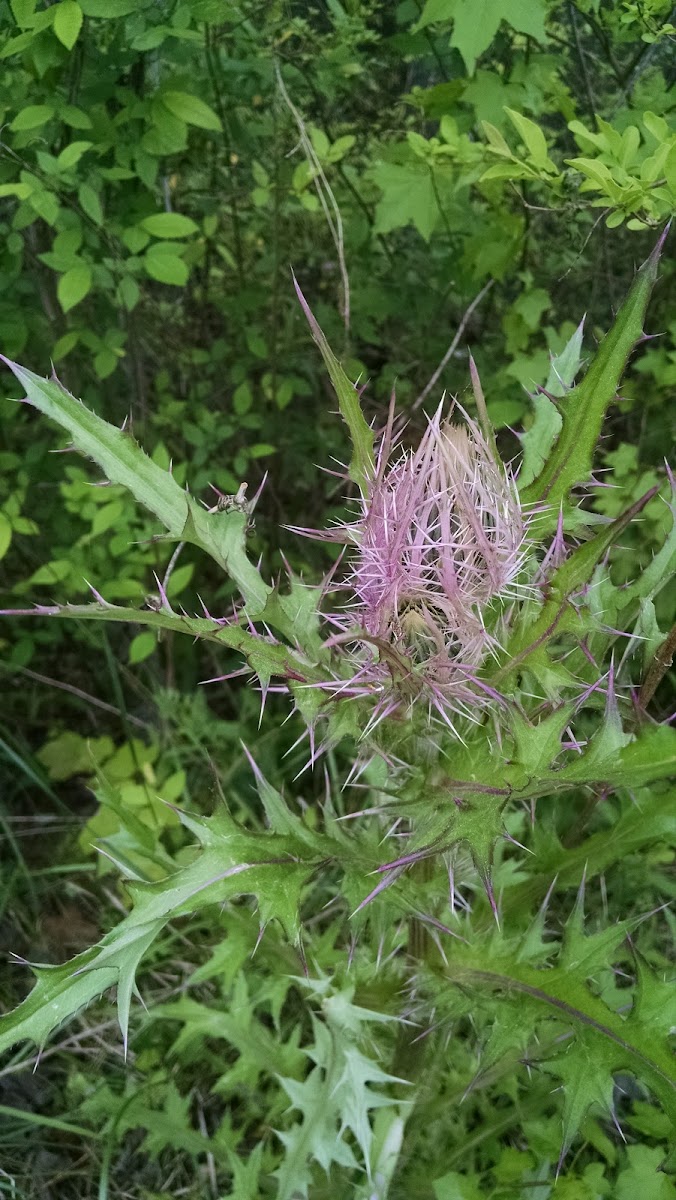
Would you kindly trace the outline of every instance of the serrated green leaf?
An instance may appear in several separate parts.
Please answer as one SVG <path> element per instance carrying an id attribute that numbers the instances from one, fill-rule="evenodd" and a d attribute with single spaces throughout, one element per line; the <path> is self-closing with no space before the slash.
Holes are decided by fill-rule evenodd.
<path id="1" fill-rule="evenodd" d="M 364 491 L 367 487 L 367 482 L 373 471 L 373 452 L 374 436 L 362 413 L 358 390 L 349 380 L 330 348 L 324 335 L 312 313 L 294 276 L 294 284 L 297 295 L 309 324 L 314 339 L 320 350 L 338 399 L 341 414 L 348 427 L 352 443 L 352 457 L 349 469 L 350 476 L 360 487 Z"/>
<path id="2" fill-rule="evenodd" d="M 45 615 L 66 619 L 107 621 L 146 626 L 151 629 L 166 629 L 195 638 L 202 638 L 240 651 L 262 683 L 268 683 L 273 675 L 301 680 L 299 699 L 300 705 L 303 692 L 307 695 L 317 694 L 315 689 L 302 686 L 306 683 L 316 683 L 325 678 L 324 673 L 299 653 L 284 645 L 266 640 L 235 624 L 224 625 L 213 619 L 174 613 L 164 610 L 124 608 L 107 603 L 103 604 L 84 605 L 36 605 L 33 609 L 11 610 L 13 614 L 26 616 Z M 45 581 L 54 584 L 54 576 L 50 574 Z M 69 568 L 69 564 L 64 562 L 64 569 Z"/>
<path id="3" fill-rule="evenodd" d="M 582 754 L 572 763 L 561 769 L 558 782 L 564 786 L 574 783 L 605 783 L 614 787 L 636 788 L 663 778 L 668 778 L 676 772 L 676 729 L 669 726 L 654 726 L 643 729 L 638 736 L 618 751 L 604 756 Z"/>
<path id="4" fill-rule="evenodd" d="M 612 1115 L 613 1077 L 615 1054 L 611 1044 L 582 1029 L 564 1051 L 545 1066 L 563 1082 L 563 1107 L 562 1156 L 568 1151 L 587 1114 L 595 1109 L 606 1119 Z"/>
<path id="5" fill-rule="evenodd" d="M 163 470 L 148 457 L 129 434 L 108 424 L 72 396 L 56 382 L 46 380 L 1 356 L 24 388 L 29 402 L 68 431 L 76 448 L 99 464 L 110 481 L 124 485 L 137 500 L 157 516 L 173 538 L 192 542 L 207 551 L 235 579 L 248 605 L 257 613 L 262 611 L 272 590 L 247 558 L 245 548 L 246 514 L 239 511 L 209 513 L 179 487 L 169 472 Z"/>
<path id="6" fill-rule="evenodd" d="M 575 549 L 553 574 L 548 584 L 548 598 L 535 620 L 528 606 L 524 607 L 520 622 L 504 648 L 505 664 L 491 676 L 492 684 L 500 683 L 529 660 L 565 622 L 565 618 L 570 615 L 570 598 L 590 582 L 596 567 L 627 526 L 637 517 L 657 492 L 654 487 L 599 533 Z"/>
<path id="7" fill-rule="evenodd" d="M 122 484 L 147 508 L 159 518 L 173 536 L 180 537 L 188 517 L 188 498 L 170 474 L 159 467 L 145 454 L 130 435 L 108 424 L 63 389 L 57 382 L 44 379 L 15 363 L 3 358 L 25 390 L 28 402 L 69 432 L 77 449 L 97 462 L 111 482 Z"/>
<path id="8" fill-rule="evenodd" d="M 537 393 L 532 397 L 534 416 L 533 423 L 521 438 L 523 456 L 519 477 L 519 487 L 522 491 L 540 475 L 562 427 L 563 420 L 560 410 L 549 397 L 563 398 L 572 384 L 581 362 L 580 356 L 584 322 L 581 322 L 560 354 L 552 358 L 550 372 L 543 392 Z"/>
<path id="9" fill-rule="evenodd" d="M 37 984 L 27 998 L 14 1010 L 0 1018 L 0 1052 L 27 1038 L 42 1045 L 50 1032 L 98 995 L 117 983 L 120 1025 L 126 1042 L 129 1005 L 139 960 L 168 920 L 239 895 L 256 895 L 262 922 L 278 919 L 288 937 L 297 940 L 299 928 L 298 906 L 300 894 L 316 862 L 295 858 L 296 843 L 274 835 L 250 834 L 239 828 L 222 809 L 211 820 L 183 815 L 186 825 L 196 833 L 203 849 L 192 863 L 157 883 L 128 882 L 134 905 L 132 911 L 93 948 L 60 967 L 40 967 Z"/>
<path id="10" fill-rule="evenodd" d="M 547 504 L 549 515 L 544 525 L 555 526 L 560 506 L 566 501 L 572 488 L 587 482 L 591 471 L 593 456 L 606 410 L 615 398 L 621 377 L 631 352 L 643 333 L 643 323 L 657 271 L 662 244 L 662 238 L 652 255 L 640 269 L 611 329 L 602 343 L 583 380 L 567 396 L 560 406 L 563 420 L 561 431 L 542 471 L 520 494 L 525 504 Z"/>
<path id="11" fill-rule="evenodd" d="M 572 716 L 574 705 L 565 705 L 536 724 L 529 723 L 523 715 L 515 710 L 510 719 L 510 729 L 515 742 L 515 751 L 514 761 L 520 763 L 529 776 L 539 776 L 550 769 L 561 752 L 561 737 Z"/>
<path id="12" fill-rule="evenodd" d="M 284 1161 L 275 1174 L 279 1182 L 278 1200 L 289 1200 L 297 1195 L 307 1196 L 313 1160 L 328 1172 L 332 1164 L 350 1168 L 358 1166 L 344 1132 L 350 1130 L 360 1149 L 370 1179 L 372 1174 L 373 1131 L 369 1114 L 372 1109 L 400 1108 L 400 1101 L 372 1089 L 371 1084 L 389 1084 L 402 1082 L 383 1069 L 371 1054 L 367 1055 L 359 1040 L 362 1024 L 382 1021 L 382 1014 L 351 1005 L 353 988 L 341 993 L 326 994 L 330 986 L 326 980 L 303 980 L 310 989 L 319 986 L 320 994 L 325 994 L 321 1009 L 326 1025 L 313 1016 L 314 1046 L 306 1052 L 316 1065 L 303 1081 L 282 1077 L 281 1082 L 294 1108 L 302 1114 L 302 1121 L 288 1132 L 276 1131 L 285 1147 Z"/>
<path id="13" fill-rule="evenodd" d="M 503 996 L 507 1005 L 521 1005 L 521 1021 L 514 1029 L 536 1023 L 538 1011 L 566 1027 L 572 1034 L 561 1056 L 547 1058 L 547 1069 L 564 1078 L 564 1151 L 569 1146 L 590 1106 L 596 1103 L 604 1105 L 612 1094 L 613 1075 L 627 1070 L 645 1083 L 659 1099 L 672 1122 L 676 1122 L 676 1065 L 666 1036 L 656 1037 L 654 1024 L 639 1017 L 633 1022 L 611 1008 L 594 992 L 588 981 L 591 966 L 596 970 L 603 957 L 601 950 L 607 951 L 606 966 L 612 966 L 617 938 L 609 938 L 604 948 L 596 937 L 591 938 L 589 955 L 583 950 L 576 955 L 576 961 L 558 961 L 548 966 L 521 962 L 504 948 L 488 946 L 484 937 L 474 945 L 457 943 L 445 973 L 455 985 L 489 989 L 494 996 Z M 555 1054 L 560 1039 L 555 1039 L 552 1048 Z"/>

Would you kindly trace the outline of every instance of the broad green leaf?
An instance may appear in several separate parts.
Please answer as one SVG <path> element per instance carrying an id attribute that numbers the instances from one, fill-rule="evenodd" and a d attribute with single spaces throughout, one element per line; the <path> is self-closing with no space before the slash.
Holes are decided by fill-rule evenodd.
<path id="1" fill-rule="evenodd" d="M 31 207 L 47 224 L 52 225 L 56 223 L 59 213 L 59 203 L 56 195 L 47 189 L 37 188 L 29 193 L 28 203 Z"/>
<path id="2" fill-rule="evenodd" d="M 36 4 L 36 0 L 10 0 L 10 7 L 17 25 L 21 28 L 31 27 L 33 24 Z"/>
<path id="3" fill-rule="evenodd" d="M 199 232 L 199 228 L 193 220 L 179 213 L 171 212 L 154 214 L 144 219 L 141 223 L 143 229 L 154 237 L 171 239 L 173 238 L 180 239 Z"/>
<path id="4" fill-rule="evenodd" d="M 78 197 L 81 207 L 89 218 L 97 225 L 102 225 L 104 217 L 100 199 L 97 193 L 90 184 L 84 183 L 78 188 Z"/>
<path id="5" fill-rule="evenodd" d="M 14 196 L 21 200 L 26 199 L 31 193 L 31 188 L 29 184 L 25 183 L 6 183 L 0 185 L 0 199 L 9 196 Z"/>
<path id="6" fill-rule="evenodd" d="M 9 39 L 5 43 L 0 51 L 0 60 L 4 60 L 17 54 L 21 53 L 29 47 L 34 40 L 35 36 L 33 30 L 29 30 Z"/>
<path id="7" fill-rule="evenodd" d="M 83 22 L 83 12 L 77 0 L 60 0 L 54 11 L 54 33 L 59 40 L 68 50 L 72 49 L 76 42 Z"/>
<path id="8" fill-rule="evenodd" d="M 425 240 L 429 240 L 440 219 L 439 200 L 431 167 L 426 164 L 420 162 L 411 164 L 379 163 L 369 173 L 383 193 L 376 210 L 375 231 L 383 234 L 412 223 Z"/>
<path id="9" fill-rule="evenodd" d="M 221 120 L 211 107 L 194 95 L 179 91 L 168 91 L 161 94 L 161 101 L 172 114 L 184 122 L 209 130 L 220 132 L 222 128 Z"/>
<path id="10" fill-rule="evenodd" d="M 628 1146 L 626 1152 L 629 1165 L 619 1173 L 613 1200 L 653 1200 L 676 1200 L 676 1188 L 672 1179 L 668 1178 L 663 1169 L 664 1154 L 662 1148 L 640 1144 Z"/>
<path id="11" fill-rule="evenodd" d="M 131 313 L 139 301 L 141 293 L 139 286 L 135 279 L 130 275 L 123 275 L 118 284 L 117 293 L 120 302 L 127 311 Z"/>
<path id="12" fill-rule="evenodd" d="M 490 122 L 485 120 L 481 123 L 491 148 L 501 155 L 510 159 L 514 157 L 511 149 L 501 132 Z"/>
<path id="13" fill-rule="evenodd" d="M 587 482 L 591 471 L 593 457 L 606 410 L 615 398 L 621 377 L 631 352 L 643 333 L 643 322 L 657 271 L 663 238 L 639 272 L 619 312 L 613 326 L 602 343 L 584 378 L 565 398 L 560 407 L 563 421 L 561 431 L 542 471 L 522 492 L 522 500 L 527 504 L 546 503 L 549 507 L 548 526 L 555 525 L 560 505 L 565 502 L 572 488 Z"/>
<path id="14" fill-rule="evenodd" d="M 450 20 L 454 23 L 451 44 L 460 51 L 469 74 L 473 74 L 477 60 L 490 45 L 504 20 L 514 29 L 542 43 L 547 41 L 546 25 L 547 9 L 546 0 L 428 0 L 416 28 L 422 28 L 432 23 Z"/>
<path id="15" fill-rule="evenodd" d="M 31 130 L 43 126 L 54 114 L 54 108 L 47 105 L 30 105 L 21 110 L 10 124 L 10 129 L 15 132 Z"/>
<path id="16" fill-rule="evenodd" d="M 157 637 L 150 631 L 143 631 L 135 636 L 132 640 L 129 647 L 128 660 L 130 664 L 137 664 L 143 662 L 154 653 L 157 645 Z"/>
<path id="17" fill-rule="evenodd" d="M 158 157 L 182 152 L 187 146 L 187 124 L 173 115 L 159 100 L 154 100 L 151 105 L 152 123 L 150 127 L 141 139 L 141 148 L 146 154 Z"/>
<path id="18" fill-rule="evenodd" d="M 89 115 L 81 109 L 74 105 L 66 104 L 59 107 L 59 115 L 63 122 L 72 128 L 77 129 L 88 130 L 92 129 L 92 121 Z"/>
<path id="19" fill-rule="evenodd" d="M 92 285 L 92 271 L 85 263 L 71 268 L 60 277 L 57 284 L 57 296 L 63 312 L 67 312 L 80 303 L 89 292 Z"/>
<path id="20" fill-rule="evenodd" d="M 434 1194 L 434 1200 L 483 1200 L 476 1179 L 452 1171 L 432 1182 L 432 1187 Z"/>
<path id="21" fill-rule="evenodd" d="M 314 339 L 319 348 L 338 399 L 341 414 L 348 427 L 352 444 L 352 457 L 349 468 L 349 476 L 365 491 L 373 471 L 373 450 L 374 436 L 362 413 L 358 390 L 350 381 L 330 348 L 324 335 L 312 313 L 294 276 L 294 285 L 300 302 L 309 324 Z"/>
<path id="22" fill-rule="evenodd" d="M 546 140 L 539 126 L 532 121 L 513 109 L 506 106 L 505 110 L 525 145 L 529 155 L 537 167 L 542 168 L 546 167 L 550 162 Z"/>
<path id="23" fill-rule="evenodd" d="M 155 247 L 151 247 L 145 254 L 143 261 L 147 274 L 152 278 L 161 283 L 174 286 L 185 286 L 189 277 L 189 268 L 182 258 L 175 254 L 168 253 Z"/>
<path id="24" fill-rule="evenodd" d="M 76 141 L 71 143 L 62 150 L 57 158 L 57 163 L 60 170 L 67 170 L 73 167 L 80 159 L 85 152 L 92 147 L 93 143 L 90 141 Z"/>

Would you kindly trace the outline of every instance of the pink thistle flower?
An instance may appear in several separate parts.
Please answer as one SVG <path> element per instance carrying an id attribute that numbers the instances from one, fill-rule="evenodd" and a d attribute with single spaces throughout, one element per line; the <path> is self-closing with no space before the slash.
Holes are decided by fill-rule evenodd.
<path id="1" fill-rule="evenodd" d="M 361 517 L 338 533 L 358 546 L 346 584 L 356 597 L 348 609 L 329 618 L 339 631 L 333 642 L 351 641 L 360 645 L 354 679 L 336 685 L 347 695 L 353 685 L 360 695 L 380 683 L 379 715 L 397 706 L 391 690 L 413 698 L 422 692 L 448 722 L 450 712 L 470 713 L 477 703 L 500 697 L 476 678 L 476 670 L 496 643 L 485 623 L 486 609 L 496 597 L 506 597 L 524 561 L 525 528 L 514 480 L 497 457 L 483 433 L 461 408 L 462 426 L 443 416 L 440 404 L 416 450 L 403 452 L 390 464 L 392 419 L 383 437 L 373 477 L 362 500 Z"/>

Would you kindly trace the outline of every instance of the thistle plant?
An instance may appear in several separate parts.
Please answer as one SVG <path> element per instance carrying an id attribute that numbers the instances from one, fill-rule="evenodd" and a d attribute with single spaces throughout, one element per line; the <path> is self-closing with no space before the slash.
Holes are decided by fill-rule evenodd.
<path id="1" fill-rule="evenodd" d="M 362 648 L 355 656 L 355 673 L 347 692 L 356 697 L 372 691 L 381 696 L 375 710 L 378 720 L 424 698 L 452 728 L 452 714 L 472 717 L 472 709 L 493 695 L 476 670 L 497 644 L 485 621 L 490 602 L 505 596 L 523 566 L 525 527 L 515 484 L 476 425 L 464 412 L 462 425 L 445 418 L 440 404 L 417 448 L 391 462 L 391 421 L 381 441 L 372 475 L 368 478 L 358 520 L 335 532 L 336 537 L 355 547 L 350 572 L 341 588 L 354 598 L 330 619 L 340 632 L 332 644 L 355 642 Z"/>
<path id="2" fill-rule="evenodd" d="M 317 536 L 343 544 L 345 552 L 324 580 L 312 587 L 289 571 L 283 584 L 269 584 L 247 554 L 250 507 L 239 501 L 207 510 L 146 456 L 128 433 L 110 427 L 59 386 L 9 362 L 30 404 L 68 430 L 72 443 L 160 518 L 169 539 L 199 545 L 233 580 L 240 598 L 227 617 L 173 611 L 160 585 L 157 602 L 141 611 L 115 606 L 97 593 L 89 605 L 36 605 L 31 614 L 129 623 L 209 641 L 218 652 L 237 651 L 265 697 L 272 688 L 288 694 L 310 737 L 309 767 L 327 771 L 327 794 L 320 812 L 303 802 L 306 773 L 280 791 L 260 770 L 254 745 L 247 750 L 265 821 L 238 821 L 224 802 L 210 816 L 179 810 L 198 850 L 157 882 L 127 878 L 128 914 L 99 943 L 64 966 L 33 966 L 38 981 L 27 999 L 0 1020 L 0 1049 L 28 1039 L 40 1046 L 62 1022 L 114 985 L 124 1045 L 135 1029 L 129 1015 L 143 956 L 167 922 L 221 904 L 223 924 L 239 920 L 235 897 L 254 897 L 261 934 L 294 947 L 297 983 L 311 1015 L 312 1039 L 303 1043 L 309 1062 L 275 1084 L 288 1101 L 260 1195 L 312 1196 L 327 1171 L 334 1196 L 404 1194 L 411 1137 L 421 1155 L 431 1153 L 417 1105 L 439 1106 L 457 1066 L 451 1032 L 470 1015 L 482 1034 L 472 1082 L 524 1062 L 538 1078 L 514 1084 L 521 1096 L 530 1089 L 557 1119 L 559 1170 L 589 1116 L 616 1121 L 617 1079 L 629 1079 L 676 1124 L 676 1072 L 668 1042 L 674 1004 L 667 963 L 642 939 L 646 913 L 629 904 L 602 928 L 585 928 L 584 891 L 619 869 L 624 855 L 674 834 L 673 793 L 666 783 L 676 764 L 676 730 L 647 711 L 664 672 L 669 633 L 659 625 L 660 595 L 676 569 L 676 530 L 632 581 L 615 587 L 609 567 L 616 542 L 651 502 L 672 504 L 670 474 L 612 521 L 600 520 L 589 502 L 596 445 L 629 355 L 644 336 L 643 322 L 658 264 L 660 246 L 640 271 L 616 320 L 579 383 L 581 327 L 555 363 L 514 467 L 500 460 L 474 364 L 470 363 L 478 419 L 443 398 L 418 440 L 397 426 L 394 404 L 378 438 L 362 413 L 360 393 L 343 372 L 299 290 L 300 300 L 331 377 L 353 446 L 346 474 L 357 515 Z M 620 968 L 628 986 L 615 991 L 608 981 Z"/>

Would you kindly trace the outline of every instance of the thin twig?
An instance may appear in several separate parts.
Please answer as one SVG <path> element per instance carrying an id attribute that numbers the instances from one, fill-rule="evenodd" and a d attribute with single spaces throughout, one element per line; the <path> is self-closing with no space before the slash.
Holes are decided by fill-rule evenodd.
<path id="1" fill-rule="evenodd" d="M 89 704 L 111 714 L 118 716 L 122 715 L 117 707 L 95 697 L 75 686 L 43 675 L 21 666 L 15 665 L 2 664 L 3 669 L 14 671 L 37 682 L 66 691 Z M 149 728 L 149 723 L 141 719 L 128 714 L 126 719 L 131 723 L 143 729 Z"/>
<path id="2" fill-rule="evenodd" d="M 597 110 L 597 107 L 595 98 L 587 68 L 584 49 L 582 45 L 577 22 L 577 11 L 573 3 L 569 3 L 568 8 L 568 13 L 575 44 L 576 50 L 588 103 L 589 114 L 593 121 Z"/>
<path id="3" fill-rule="evenodd" d="M 275 73 L 280 93 L 295 121 L 299 132 L 301 145 L 312 170 L 312 177 L 337 253 L 343 293 L 343 302 L 342 306 L 345 331 L 348 332 L 350 327 L 350 287 L 344 252 L 344 234 L 341 214 L 333 192 L 309 137 L 303 117 L 293 103 L 284 84 L 279 66 L 276 62 Z"/>
<path id="4" fill-rule="evenodd" d="M 425 387 L 413 403 L 412 412 L 419 408 L 436 384 L 439 378 L 458 346 L 471 316 L 484 297 L 492 287 L 494 281 L 490 280 L 481 290 L 466 309 L 462 317 L 454 338 L 440 363 Z"/>
<path id="5" fill-rule="evenodd" d="M 179 542 L 170 560 L 165 573 L 162 585 L 162 591 L 166 594 L 168 584 L 179 556 L 185 546 L 186 542 Z"/>
<path id="6" fill-rule="evenodd" d="M 676 652 L 676 623 L 657 650 L 642 682 L 638 698 L 638 708 L 644 711 L 652 699 L 662 679 L 671 666 Z"/>

